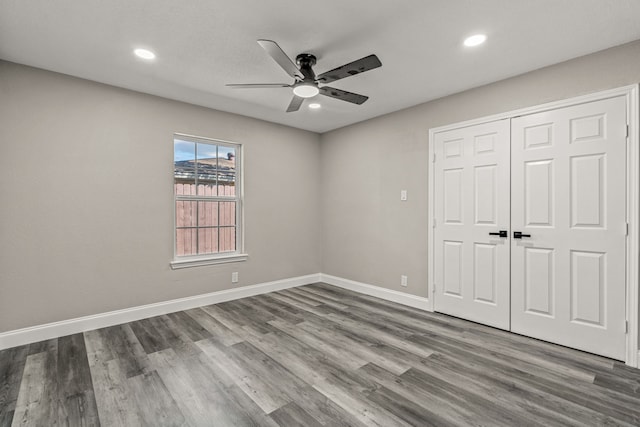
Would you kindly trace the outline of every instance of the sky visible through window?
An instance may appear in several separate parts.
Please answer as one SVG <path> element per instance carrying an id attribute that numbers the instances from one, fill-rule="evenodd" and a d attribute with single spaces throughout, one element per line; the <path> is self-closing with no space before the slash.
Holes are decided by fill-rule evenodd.
<path id="1" fill-rule="evenodd" d="M 195 143 L 178 139 L 174 139 L 174 161 L 195 160 Z M 216 146 L 207 144 L 198 144 L 198 159 L 212 158 L 216 158 Z M 218 145 L 218 158 L 227 158 L 229 152 L 235 155 L 235 149 L 233 148 Z"/>

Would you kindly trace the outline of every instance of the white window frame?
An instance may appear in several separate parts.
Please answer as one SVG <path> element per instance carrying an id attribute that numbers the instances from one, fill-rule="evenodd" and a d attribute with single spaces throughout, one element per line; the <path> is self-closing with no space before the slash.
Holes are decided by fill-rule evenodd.
<path id="1" fill-rule="evenodd" d="M 248 254 L 244 253 L 244 244 L 243 175 L 243 145 L 239 143 L 180 133 L 173 133 L 172 145 L 176 138 L 190 142 L 235 148 L 236 175 L 235 190 L 235 196 L 178 196 L 175 191 L 175 179 L 172 175 L 173 209 L 173 260 L 169 263 L 172 269 L 236 262 L 248 260 Z M 177 231 L 176 202 L 181 200 L 194 201 L 236 201 L 236 250 L 234 251 L 184 256 L 178 256 L 176 252 L 177 245 L 176 238 Z"/>

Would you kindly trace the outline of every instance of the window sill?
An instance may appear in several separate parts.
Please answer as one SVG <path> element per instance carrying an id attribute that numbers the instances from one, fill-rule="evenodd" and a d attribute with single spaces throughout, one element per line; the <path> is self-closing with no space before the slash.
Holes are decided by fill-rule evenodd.
<path id="1" fill-rule="evenodd" d="M 248 254 L 232 254 L 228 255 L 205 257 L 187 257 L 178 259 L 170 262 L 170 265 L 173 270 L 185 268 L 220 264 L 246 261 L 248 258 Z"/>

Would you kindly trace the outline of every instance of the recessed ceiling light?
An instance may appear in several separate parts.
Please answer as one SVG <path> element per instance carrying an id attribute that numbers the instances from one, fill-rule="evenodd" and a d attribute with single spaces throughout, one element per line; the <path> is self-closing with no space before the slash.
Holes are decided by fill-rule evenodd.
<path id="1" fill-rule="evenodd" d="M 312 84 L 308 83 L 303 83 L 295 85 L 293 89 L 293 93 L 297 96 L 304 98 L 310 98 L 314 96 L 318 95 L 319 91 L 318 87 Z"/>
<path id="2" fill-rule="evenodd" d="M 153 59 L 157 56 L 154 53 L 149 50 L 140 48 L 138 48 L 134 50 L 135 55 L 141 58 L 149 60 Z"/>
<path id="3" fill-rule="evenodd" d="M 476 34 L 465 39 L 464 41 L 464 45 L 468 47 L 478 46 L 479 45 L 485 42 L 487 38 L 487 36 L 483 34 Z"/>
<path id="4" fill-rule="evenodd" d="M 312 103 L 307 106 L 311 109 L 319 109 L 321 108 L 321 104 L 317 103 Z"/>

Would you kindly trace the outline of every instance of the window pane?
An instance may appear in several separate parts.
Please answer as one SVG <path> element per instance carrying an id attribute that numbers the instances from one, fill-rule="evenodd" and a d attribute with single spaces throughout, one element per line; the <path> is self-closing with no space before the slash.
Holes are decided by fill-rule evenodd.
<path id="1" fill-rule="evenodd" d="M 220 146 L 218 148 L 218 195 L 235 195 L 236 171 L 236 152 L 235 148 Z"/>
<path id="2" fill-rule="evenodd" d="M 211 196 L 217 195 L 217 181 L 218 161 L 217 146 L 215 145 L 197 143 L 197 157 L 198 179 L 198 195 Z"/>
<path id="3" fill-rule="evenodd" d="M 200 201 L 198 203 L 198 227 L 211 226 L 218 226 L 218 202 Z"/>
<path id="4" fill-rule="evenodd" d="M 220 239 L 220 252 L 236 251 L 236 227 L 219 227 Z"/>
<path id="5" fill-rule="evenodd" d="M 174 187 L 176 195 L 188 195 L 195 194 L 195 143 L 176 139 L 174 139 Z"/>
<path id="6" fill-rule="evenodd" d="M 176 227 L 195 227 L 197 224 L 197 206 L 195 201 L 176 201 Z"/>
<path id="7" fill-rule="evenodd" d="M 236 226 L 236 202 L 219 202 L 219 224 L 222 226 Z"/>
<path id="8" fill-rule="evenodd" d="M 198 228 L 198 252 L 201 254 L 214 253 L 218 252 L 218 227 L 209 227 L 207 228 Z"/>
<path id="9" fill-rule="evenodd" d="M 176 231 L 176 256 L 184 256 L 193 255 L 197 254 L 196 249 L 196 245 L 197 241 L 196 236 L 196 229 L 186 228 L 188 229 L 182 229 L 178 228 Z"/>

